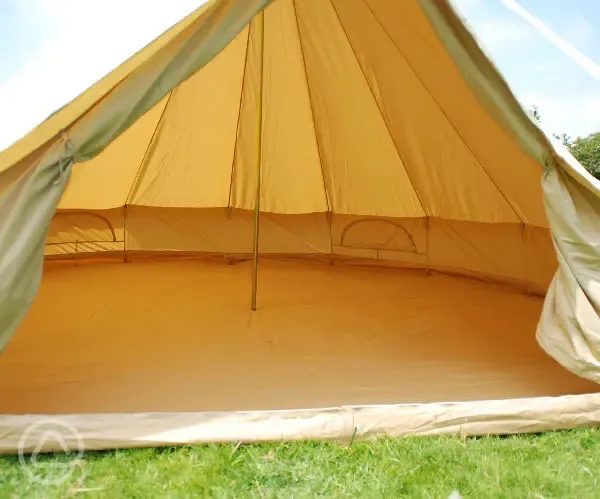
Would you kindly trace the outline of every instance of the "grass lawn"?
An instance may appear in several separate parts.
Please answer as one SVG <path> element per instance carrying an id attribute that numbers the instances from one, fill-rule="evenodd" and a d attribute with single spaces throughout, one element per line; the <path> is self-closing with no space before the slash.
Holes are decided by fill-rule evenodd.
<path id="1" fill-rule="evenodd" d="M 571 498 L 600 497 L 600 429 L 587 429 L 537 435 L 462 439 L 456 437 L 414 438 L 353 443 L 349 446 L 333 443 L 312 442 L 245 445 L 221 445 L 86 453 L 81 461 L 72 463 L 73 473 L 68 481 L 58 486 L 45 486 L 30 480 L 21 468 L 17 457 L 0 457 L 0 498 L 34 498 L 94 497 L 123 498 L 256 497 L 417 497 L 447 498 L 455 489 L 465 498 L 505 497 L 510 498 Z M 57 455 L 44 458 L 53 463 L 68 463 L 68 456 Z"/>

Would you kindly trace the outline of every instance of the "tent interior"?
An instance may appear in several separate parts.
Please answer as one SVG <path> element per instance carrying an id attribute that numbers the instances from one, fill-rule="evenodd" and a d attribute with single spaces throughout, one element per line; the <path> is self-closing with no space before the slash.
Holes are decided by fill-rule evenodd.
<path id="1" fill-rule="evenodd" d="M 546 292 L 557 266 L 541 190 L 542 169 L 485 109 L 462 76 L 416 1 L 352 0 L 278 0 L 269 5 L 210 63 L 173 90 L 96 158 L 74 165 L 71 180 L 46 237 L 44 278 L 32 308 L 0 358 L 0 414 L 74 414 L 276 410 L 416 402 L 477 401 L 594 393 L 598 386 L 565 370 L 538 346 L 535 335 Z M 252 312 L 254 221 L 257 198 L 259 203 L 257 310 Z"/>
<path id="2" fill-rule="evenodd" d="M 312 409 L 336 406 L 509 399 L 595 392 L 596 384 L 569 373 L 543 352 L 536 343 L 534 334 L 543 300 L 501 286 L 443 274 L 427 276 L 423 272 L 330 267 L 328 263 L 276 260 L 259 263 L 259 311 L 249 311 L 251 261 L 231 265 L 204 260 L 172 260 L 130 263 L 58 263 L 48 265 L 38 300 L 0 362 L 1 411 L 6 414 L 74 414 L 180 412 Z"/>

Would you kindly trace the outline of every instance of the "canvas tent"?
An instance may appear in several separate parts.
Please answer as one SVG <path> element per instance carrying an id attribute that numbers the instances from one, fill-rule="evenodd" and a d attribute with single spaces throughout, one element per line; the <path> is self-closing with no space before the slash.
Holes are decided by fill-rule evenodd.
<path id="1" fill-rule="evenodd" d="M 65 437 L 72 448 L 82 439 L 87 449 L 214 441 L 361 437 L 447 432 L 471 434 L 524 432 L 591 425 L 600 421 L 599 232 L 597 228 L 600 185 L 566 151 L 557 149 L 523 110 L 446 0 L 217 0 L 197 10 L 0 155 L 0 394 L 0 451 L 16 452 L 23 431 L 42 434 L 44 418 L 57 417 L 78 431 Z"/>

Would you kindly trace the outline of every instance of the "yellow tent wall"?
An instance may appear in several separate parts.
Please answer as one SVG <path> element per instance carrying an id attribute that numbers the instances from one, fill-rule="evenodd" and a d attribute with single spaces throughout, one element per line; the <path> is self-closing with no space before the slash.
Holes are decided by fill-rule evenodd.
<path id="1" fill-rule="evenodd" d="M 514 280 L 540 294 L 546 290 L 556 265 L 542 201 L 541 166 L 501 129 L 467 85 L 416 1 L 394 6 L 389 2 L 368 4 L 361 0 L 346 2 L 278 2 L 265 11 L 264 48 L 257 18 L 203 69 L 176 87 L 98 157 L 79 165 L 59 205 L 49 240 L 48 255 L 81 254 L 109 251 L 187 251 L 238 254 L 252 251 L 252 216 L 256 195 L 258 95 L 263 93 L 263 120 L 260 207 L 265 214 L 260 253 L 293 253 L 377 258 Z M 258 71 L 264 57 L 263 86 Z"/>

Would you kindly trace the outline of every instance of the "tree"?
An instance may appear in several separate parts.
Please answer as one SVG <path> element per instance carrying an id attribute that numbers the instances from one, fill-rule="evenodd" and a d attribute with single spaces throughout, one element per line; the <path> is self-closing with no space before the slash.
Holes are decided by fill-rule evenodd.
<path id="1" fill-rule="evenodd" d="M 595 177 L 600 179 L 600 132 L 598 132 L 585 137 L 581 137 L 572 142 L 569 147 L 570 151 L 577 160 Z"/>
<path id="2" fill-rule="evenodd" d="M 568 148 L 571 153 L 591 174 L 600 180 L 600 131 L 585 137 L 579 137 L 574 140 L 566 134 L 554 134 L 554 137 L 561 141 L 564 146 Z M 530 112 L 535 119 L 541 123 L 541 115 L 537 106 L 533 106 Z"/>
<path id="3" fill-rule="evenodd" d="M 564 134 L 559 135 L 557 134 L 553 134 L 556 139 L 560 141 L 566 147 L 570 149 L 572 144 L 572 138 L 566 134 L 562 133 Z"/>

